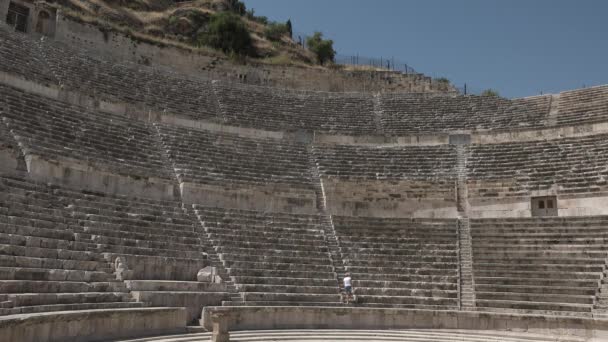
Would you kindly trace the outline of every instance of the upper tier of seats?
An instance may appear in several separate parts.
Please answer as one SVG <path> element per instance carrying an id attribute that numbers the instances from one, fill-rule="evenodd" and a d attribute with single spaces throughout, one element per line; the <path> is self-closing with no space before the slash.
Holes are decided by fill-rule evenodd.
<path id="1" fill-rule="evenodd" d="M 434 132 L 468 130 L 482 130 L 486 129 L 503 130 L 526 128 L 539 128 L 545 125 L 544 120 L 549 112 L 549 108 L 551 96 L 541 96 L 511 100 L 498 97 L 476 96 L 426 96 L 406 94 L 387 94 L 381 96 L 380 103 L 382 114 L 382 126 L 385 132 L 396 135 L 424 132 Z"/>
<path id="2" fill-rule="evenodd" d="M 465 96 L 440 96 L 420 94 L 387 94 L 375 96 L 364 93 L 337 93 L 298 91 L 221 82 L 213 82 L 195 76 L 176 73 L 170 70 L 93 57 L 89 53 L 49 40 L 34 40 L 30 37 L 0 27 L 0 71 L 44 85 L 60 86 L 64 90 L 77 92 L 110 102 L 128 103 L 144 112 L 150 110 L 183 116 L 195 120 L 201 119 L 237 126 L 286 131 L 302 129 L 334 134 L 355 135 L 394 135 L 418 133 L 449 132 L 463 130 L 515 130 L 525 128 L 540 128 L 556 125 L 580 124 L 608 120 L 608 86 L 564 92 L 559 97 L 541 96 L 511 100 L 495 97 Z"/>
<path id="3" fill-rule="evenodd" d="M 194 221 L 184 213 L 178 202 L 163 202 L 68 190 L 53 186 L 39 184 L 20 178 L 1 177 L 0 182 L 0 314 L 8 314 L 112 308 L 139 307 L 145 303 L 135 303 L 122 281 L 118 281 L 114 272 L 115 257 L 122 257 L 130 272 L 130 279 L 195 280 L 197 271 L 207 265 L 206 254 L 201 250 L 200 240 L 193 227 Z"/>
<path id="4" fill-rule="evenodd" d="M 271 184 L 283 185 L 287 188 L 299 188 L 312 189 L 311 175 L 308 163 L 308 153 L 305 145 L 270 139 L 257 139 L 241 137 L 237 135 L 226 133 L 217 133 L 184 128 L 180 128 L 163 125 L 156 125 L 162 140 L 176 169 L 179 181 L 221 186 L 236 185 L 257 185 L 262 186 Z"/>
<path id="5" fill-rule="evenodd" d="M 10 32 L 0 24 L 0 71 L 18 76 L 42 85 L 57 85 L 58 81 L 46 64 L 44 56 L 40 54 L 39 49 L 33 40 L 26 36 L 21 34 Z"/>
<path id="6" fill-rule="evenodd" d="M 551 311 L 585 313 L 590 314 L 595 304 L 600 281 L 604 276 L 606 266 L 605 261 L 608 254 L 606 247 L 606 240 L 608 236 L 608 217 L 568 217 L 564 218 L 480 219 L 470 220 L 473 254 L 473 269 L 477 308 L 484 310 L 492 309 L 497 310 Z"/>
<path id="7" fill-rule="evenodd" d="M 458 245 L 456 219 L 432 220 L 400 218 L 396 219 L 361 217 L 350 217 L 334 216 L 333 220 L 343 261 L 348 271 L 352 274 L 357 301 L 359 305 L 433 309 L 458 308 Z"/>
<path id="8" fill-rule="evenodd" d="M 151 110 L 176 114 L 194 119 L 217 119 L 217 102 L 213 94 L 210 81 L 176 73 L 166 69 L 156 69 L 125 62 L 120 62 L 91 57 L 88 53 L 50 41 L 35 41 L 24 35 L 8 32 L 0 27 L 0 70 L 8 73 L 15 74 L 37 83 L 59 85 L 64 89 L 77 92 L 110 102 L 124 102 L 135 105 L 143 110 Z"/>
<path id="9" fill-rule="evenodd" d="M 314 155 L 317 161 L 322 176 L 352 179 L 380 180 L 389 179 L 417 180 L 426 179 L 450 179 L 456 176 L 455 170 L 457 154 L 455 148 L 449 145 L 437 146 L 376 147 L 350 146 L 346 145 L 322 146 L 314 147 Z"/>
<path id="10" fill-rule="evenodd" d="M 595 87 L 562 92 L 559 97 L 559 108 L 558 123 L 562 125 L 604 121 L 608 120 L 608 86 L 599 86 Z"/>
<path id="11" fill-rule="evenodd" d="M 335 133 L 356 135 L 365 134 L 378 134 L 374 119 L 374 102 L 371 94 L 353 93 L 336 93 L 310 92 L 216 82 L 217 95 L 222 107 L 225 123 L 230 125 L 250 127 L 280 131 L 301 129 Z"/>
<path id="12" fill-rule="evenodd" d="M 471 196 L 495 197 L 503 195 L 510 196 L 524 196 L 529 195 L 530 191 L 541 190 L 547 190 L 557 185 L 557 192 L 562 194 L 573 193 L 591 193 L 605 190 L 608 183 L 608 135 L 603 134 L 593 136 L 526 142 L 478 145 L 471 145 L 467 165 Z M 472 193 L 471 188 L 477 188 Z"/>
<path id="13" fill-rule="evenodd" d="M 283 305 L 287 304 L 328 305 L 338 303 L 340 299 L 336 276 L 333 270 L 324 233 L 323 222 L 321 216 L 274 213 L 265 213 L 253 211 L 213 208 L 194 206 L 195 210 L 202 223 L 208 239 L 212 242 L 223 263 L 246 303 L 264 305 Z"/>
<path id="14" fill-rule="evenodd" d="M 111 115 L 20 91 L 0 84 L 0 115 L 4 124 L 10 130 L 26 154 L 35 154 L 47 159 L 66 158 L 91 165 L 109 172 L 138 177 L 154 177 L 164 179 L 172 179 L 172 175 L 168 171 L 162 160 L 160 151 L 155 143 L 154 132 L 146 124 L 136 120 L 131 120 L 123 116 Z"/>

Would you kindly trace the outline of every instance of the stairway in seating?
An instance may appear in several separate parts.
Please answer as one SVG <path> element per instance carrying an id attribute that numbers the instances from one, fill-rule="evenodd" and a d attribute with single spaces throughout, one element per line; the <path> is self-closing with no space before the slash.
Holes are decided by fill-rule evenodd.
<path id="1" fill-rule="evenodd" d="M 459 272 L 460 276 L 460 304 L 461 310 L 469 310 L 475 307 L 475 299 L 472 254 L 472 248 L 468 210 L 467 171 L 466 165 L 467 153 L 466 147 L 462 145 L 458 145 L 456 149 L 457 151 L 457 206 L 459 215 L 458 226 L 458 235 L 460 266 Z"/>
<path id="2" fill-rule="evenodd" d="M 343 285 L 342 283 L 345 272 L 345 268 L 337 236 L 335 230 L 331 214 L 327 211 L 327 201 L 325 193 L 324 186 L 319 173 L 319 168 L 314 156 L 314 147 L 310 147 L 308 151 L 311 174 L 316 195 L 316 201 L 317 209 L 322 219 L 326 242 L 330 255 L 333 268 L 337 278 L 338 286 L 341 290 Z"/>
<path id="3" fill-rule="evenodd" d="M 604 268 L 603 274 L 600 286 L 598 291 L 596 295 L 596 298 L 592 313 L 594 318 L 598 318 L 607 319 L 608 317 L 608 258 L 605 263 Z"/>
<path id="4" fill-rule="evenodd" d="M 216 251 L 215 248 L 208 238 L 208 233 L 203 222 L 204 221 L 199 212 L 195 209 L 193 209 L 197 219 L 201 234 L 204 238 L 201 238 L 201 243 L 207 252 L 210 266 L 215 267 L 225 286 L 227 291 L 231 293 L 230 300 L 231 305 L 237 305 L 243 302 L 242 295 L 238 292 L 236 287 L 224 265 Z M 183 209 L 189 213 L 189 209 Z"/>

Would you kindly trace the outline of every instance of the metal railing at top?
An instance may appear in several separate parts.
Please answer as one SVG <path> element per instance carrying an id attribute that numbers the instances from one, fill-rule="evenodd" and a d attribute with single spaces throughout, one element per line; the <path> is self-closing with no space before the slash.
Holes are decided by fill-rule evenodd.
<path id="1" fill-rule="evenodd" d="M 400 61 L 394 58 L 386 58 L 382 57 L 378 58 L 372 58 L 363 56 L 355 55 L 337 55 L 335 59 L 336 64 L 346 65 L 350 65 L 380 69 L 388 70 L 393 71 L 402 72 L 406 74 L 417 74 L 416 70 L 406 63 L 407 62 Z"/>

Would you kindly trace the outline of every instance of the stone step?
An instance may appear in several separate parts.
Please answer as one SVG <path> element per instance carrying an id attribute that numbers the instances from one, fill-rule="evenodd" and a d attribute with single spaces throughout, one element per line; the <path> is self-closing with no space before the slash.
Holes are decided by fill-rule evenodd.
<path id="1" fill-rule="evenodd" d="M 331 303 L 340 302 L 341 298 L 337 291 L 336 294 L 314 294 L 292 293 L 279 293 L 257 292 L 248 292 L 243 294 L 243 299 L 247 302 L 264 302 L 269 301 L 292 302 L 327 302 Z"/>
<path id="2" fill-rule="evenodd" d="M 237 288 L 239 292 L 270 292 L 274 293 L 313 294 L 334 294 L 340 292 L 336 282 L 333 286 L 310 286 L 288 285 L 282 285 L 250 284 L 238 284 Z"/>
<path id="3" fill-rule="evenodd" d="M 553 294 L 574 295 L 595 296 L 598 290 L 598 287 L 567 287 L 559 286 L 556 284 L 540 285 L 536 286 L 530 285 L 512 285 L 490 284 L 485 284 L 475 283 L 475 290 L 481 292 L 500 292 L 509 293 L 511 292 L 516 293 L 539 294 Z"/>
<path id="4" fill-rule="evenodd" d="M 226 263 L 251 262 L 262 263 L 285 264 L 313 265 L 324 266 L 329 265 L 330 261 L 329 256 L 325 256 L 324 258 L 300 257 L 293 257 L 281 256 L 276 254 L 266 255 L 262 255 L 258 254 L 254 255 L 225 253 L 227 254 L 220 254 L 220 259 Z"/>
<path id="5" fill-rule="evenodd" d="M 592 309 L 592 305 L 585 304 L 563 303 L 551 303 L 543 302 L 521 301 L 500 300 L 492 299 L 494 300 L 480 299 L 476 299 L 476 304 L 478 308 L 484 308 L 488 307 L 495 308 L 512 309 L 531 310 L 554 311 L 569 311 L 583 313 L 590 313 Z"/>
<path id="6" fill-rule="evenodd" d="M 588 279 L 564 279 L 557 276 L 553 279 L 549 278 L 533 277 L 532 275 L 528 276 L 516 277 L 509 276 L 501 277 L 485 277 L 481 276 L 476 273 L 475 276 L 475 284 L 478 285 L 484 284 L 485 285 L 494 285 L 517 286 L 542 286 L 549 283 L 551 286 L 568 287 L 595 288 L 599 285 L 600 281 L 599 277 Z"/>
<path id="7" fill-rule="evenodd" d="M 70 260 L 50 258 L 44 258 L 20 256 L 4 255 L 0 254 L 0 267 L 38 268 L 53 269 L 78 270 L 85 271 L 95 271 L 108 273 L 112 273 L 112 270 L 107 262 L 95 261 Z"/>
<path id="8" fill-rule="evenodd" d="M 235 283 L 240 284 L 272 285 L 281 285 L 300 286 L 304 287 L 309 286 L 326 286 L 332 287 L 336 285 L 336 281 L 335 277 L 332 279 L 330 274 L 327 278 L 322 279 L 314 278 L 300 278 L 278 277 L 262 277 L 240 276 L 239 275 L 231 277 Z"/>
<path id="9" fill-rule="evenodd" d="M 80 282 L 58 281 L 39 281 L 17 280 L 3 280 L 0 284 L 0 293 L 10 294 L 11 293 L 64 293 L 103 292 L 128 292 L 127 288 L 124 283 L 116 281 L 112 282 Z"/>
<path id="10" fill-rule="evenodd" d="M 298 251 L 306 251 L 313 250 L 319 252 L 327 252 L 328 250 L 326 246 L 320 245 L 297 245 L 289 244 L 267 243 L 262 243 L 246 241 L 232 240 L 223 240 L 209 239 L 210 243 L 216 246 L 224 246 L 228 248 L 236 247 L 239 248 L 251 248 L 260 250 L 273 249 L 285 250 Z"/>
<path id="11" fill-rule="evenodd" d="M 546 292 L 548 293 L 528 293 L 506 292 L 488 292 L 476 291 L 476 299 L 495 300 L 506 300 L 522 302 L 538 302 L 561 303 L 569 303 L 593 305 L 595 302 L 595 295 L 575 295 L 557 294 Z"/>
<path id="12" fill-rule="evenodd" d="M 443 279 L 434 279 L 437 280 L 443 280 L 442 282 L 420 281 L 416 282 L 410 281 L 390 281 L 368 280 L 361 280 L 353 279 L 353 284 L 355 288 L 369 287 L 372 288 L 381 288 L 404 289 L 414 289 L 437 290 L 456 290 L 457 286 L 454 282 L 449 282 L 449 278 L 445 278 Z"/>
<path id="13" fill-rule="evenodd" d="M 414 305 L 418 304 L 427 305 L 452 306 L 456 307 L 458 304 L 458 300 L 455 295 L 455 298 L 439 297 L 413 296 L 401 296 L 363 295 L 356 294 L 356 302 L 360 304 L 378 304 L 401 305 Z"/>
<path id="14" fill-rule="evenodd" d="M 190 281 L 153 280 L 128 280 L 124 282 L 127 288 L 131 291 L 151 291 L 188 292 L 226 292 L 226 283 L 210 283 Z"/>
<path id="15" fill-rule="evenodd" d="M 83 281 L 88 282 L 101 282 L 114 281 L 115 277 L 111 274 L 103 272 L 95 271 L 66 270 L 60 269 L 31 268 L 0 267 L 0 280 L 20 280 L 43 281 L 74 281 L 79 282 Z"/>
<path id="16" fill-rule="evenodd" d="M 230 331 L 231 340 L 242 342 L 274 341 L 279 342 L 301 342 L 308 341 L 312 342 L 323 341 L 363 341 L 374 342 L 391 341 L 414 342 L 451 342 L 455 341 L 464 342 L 552 342 L 558 340 L 562 342 L 582 342 L 586 339 L 573 336 L 560 336 L 549 334 L 538 334 L 519 332 L 484 330 L 480 331 L 470 330 L 411 329 L 405 330 L 285 330 L 255 331 Z M 197 333 L 192 334 L 152 337 L 140 339 L 129 339 L 121 342 L 186 342 L 205 341 L 211 339 L 211 332 Z"/>
<path id="17" fill-rule="evenodd" d="M 250 277 L 263 278 L 276 278 L 293 279 L 302 278 L 311 279 L 311 281 L 326 281 L 331 279 L 335 279 L 336 275 L 330 268 L 324 271 L 318 271 L 312 270 L 308 271 L 304 270 L 292 270 L 286 269 L 282 270 L 274 269 L 258 269 L 245 267 L 243 268 L 229 268 L 228 271 L 234 277 L 237 283 Z"/>
<path id="18" fill-rule="evenodd" d="M 355 289 L 355 294 L 359 295 L 382 296 L 393 296 L 402 297 L 406 296 L 419 297 L 448 298 L 457 298 L 458 294 L 457 290 L 422 289 L 416 288 L 385 288 L 387 287 L 379 288 L 361 287 L 357 286 Z"/>
<path id="19" fill-rule="evenodd" d="M 325 273 L 334 271 L 331 265 L 323 264 L 319 265 L 313 264 L 305 264 L 283 263 L 264 262 L 246 261 L 224 261 L 225 268 L 231 269 L 231 275 L 235 275 L 239 274 L 238 269 L 258 269 L 265 270 L 263 269 L 282 271 L 294 271 L 317 272 L 321 272 Z"/>
<path id="20" fill-rule="evenodd" d="M 87 292 L 85 293 L 28 293 L 8 294 L 8 299 L 14 302 L 15 307 L 26 306 L 48 305 L 59 304 L 89 303 L 110 302 L 129 302 L 133 301 L 130 294 L 125 292 Z"/>
<path id="21" fill-rule="evenodd" d="M 496 270 L 495 270 L 475 269 L 475 278 L 496 278 L 529 279 L 542 279 L 545 281 L 559 281 L 560 279 L 564 279 L 564 274 L 555 272 L 527 271 Z M 579 280 L 596 281 L 600 279 L 602 273 L 598 272 L 569 272 L 567 280 Z"/>
<path id="22" fill-rule="evenodd" d="M 457 270 L 455 265 L 447 265 L 444 267 L 439 267 L 433 268 L 429 267 L 424 263 L 420 263 L 417 265 L 411 265 L 412 267 L 407 267 L 404 265 L 395 265 L 394 267 L 372 266 L 354 266 L 346 265 L 346 270 L 352 273 L 362 274 L 391 275 L 407 276 L 414 275 L 440 275 L 451 276 L 457 274 Z M 388 280 L 390 279 L 384 278 L 381 280 Z M 366 277 L 365 279 L 371 279 Z"/>
<path id="23" fill-rule="evenodd" d="M 401 262 L 413 263 L 417 262 L 433 264 L 436 263 L 455 263 L 458 259 L 456 255 L 450 256 L 434 255 L 425 251 L 423 255 L 414 255 L 408 256 L 375 254 L 353 253 L 342 253 L 342 256 L 346 263 L 358 264 L 366 262 L 373 263 L 379 263 L 386 262 L 390 263 Z"/>
<path id="24" fill-rule="evenodd" d="M 596 265 L 576 265 L 568 264 L 564 265 L 558 264 L 554 264 L 518 263 L 509 264 L 503 263 L 487 263 L 483 261 L 479 262 L 476 261 L 473 267 L 476 270 L 489 270 L 512 271 L 516 270 L 535 271 L 535 270 L 547 272 L 555 271 L 556 272 L 597 272 L 602 273 L 606 267 L 600 264 Z"/>
<path id="25" fill-rule="evenodd" d="M 61 304 L 26 306 L 17 307 L 9 309 L 0 309 L 0 315 L 30 314 L 35 313 L 61 311 L 88 310 L 99 309 L 105 309 L 103 310 L 112 309 L 135 308 L 147 307 L 147 303 L 135 302 L 105 302 L 101 303 L 83 303 Z"/>
<path id="26" fill-rule="evenodd" d="M 319 252 L 315 250 L 302 251 L 284 250 L 271 249 L 269 250 L 262 250 L 254 248 L 243 248 L 223 246 L 219 246 L 215 248 L 217 253 L 221 254 L 244 255 L 249 255 L 253 256 L 260 255 L 264 255 L 268 256 L 275 255 L 280 257 L 303 258 L 327 259 L 329 255 L 328 252 Z"/>

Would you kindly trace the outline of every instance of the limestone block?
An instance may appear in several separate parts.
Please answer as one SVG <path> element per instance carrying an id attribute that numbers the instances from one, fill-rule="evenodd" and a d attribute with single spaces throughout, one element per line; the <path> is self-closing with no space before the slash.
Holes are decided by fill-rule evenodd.
<path id="1" fill-rule="evenodd" d="M 221 277 L 217 274 L 217 269 L 214 267 L 208 266 L 203 269 L 199 270 L 197 274 L 197 279 L 199 282 L 218 283 L 222 283 L 222 281 Z"/>

